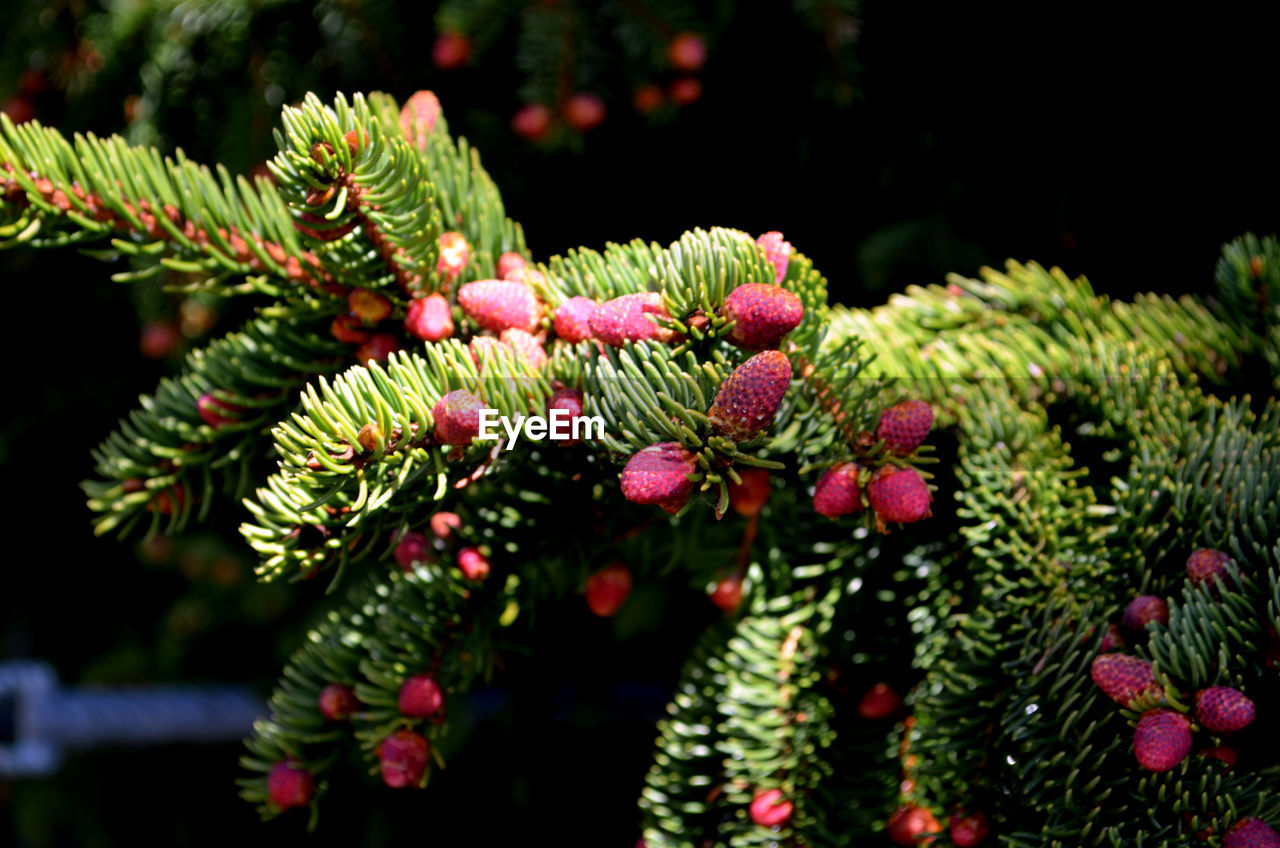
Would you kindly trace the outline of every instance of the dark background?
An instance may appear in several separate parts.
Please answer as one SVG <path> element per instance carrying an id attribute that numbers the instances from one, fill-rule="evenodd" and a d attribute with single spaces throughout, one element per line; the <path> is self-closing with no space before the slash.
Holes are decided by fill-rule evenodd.
<path id="1" fill-rule="evenodd" d="M 539 260 L 574 245 L 642 237 L 668 242 L 692 226 L 728 225 L 755 233 L 778 228 L 825 272 L 839 301 L 873 305 L 904 286 L 1017 258 L 1059 265 L 1108 293 L 1209 291 L 1219 244 L 1247 230 L 1269 234 L 1277 228 L 1275 13 L 1268 3 L 1178 10 L 1169 4 L 1117 9 L 1114 3 L 925 4 L 869 0 L 860 13 L 858 100 L 843 109 L 813 94 L 826 66 L 782 4 L 743 3 L 714 37 L 702 101 L 656 127 L 629 112 L 624 93 L 612 97 L 610 119 L 576 146 L 545 151 L 511 135 L 507 118 L 519 105 L 514 71 L 501 43 L 474 67 L 443 74 L 428 64 L 432 8 L 395 7 L 398 25 L 379 29 L 390 62 L 309 61 L 311 17 L 297 5 L 263 12 L 250 37 L 298 63 L 293 82 L 323 89 L 383 88 L 400 97 L 426 86 L 439 93 L 454 130 L 474 140 Z M 211 531 L 168 550 L 94 538 L 78 483 L 91 473 L 90 450 L 173 363 L 138 355 L 139 318 L 157 307 L 107 279 L 110 269 L 83 257 L 22 251 L 3 256 L 10 360 L 3 372 L 0 450 L 9 529 L 0 595 L 0 655 L 48 659 L 67 683 L 248 682 L 265 693 L 320 602 L 319 587 L 256 587 L 228 505 Z M 629 845 L 635 834 L 634 802 L 649 756 L 653 721 L 705 610 L 691 602 L 674 621 L 615 643 L 611 627 L 568 602 L 533 653 L 491 697 L 497 711 L 432 788 L 433 798 L 384 792 L 349 773 L 324 813 L 315 844 L 385 844 L 465 837 L 482 846 L 553 833 L 580 835 L 573 845 Z M 55 779 L 0 784 L 0 842 L 29 845 L 195 844 L 301 841 L 299 821 L 257 826 L 252 809 L 235 799 L 236 745 L 146 752 L 100 752 L 72 757 Z M 234 56 L 218 83 L 193 82 L 190 113 L 168 112 L 162 142 L 243 169 L 271 155 L 270 121 L 247 133 L 210 133 L 253 96 Z M 40 120 L 71 129 L 118 130 L 144 44 L 122 47 L 89 93 L 44 92 L 34 102 Z M 45 9 L 54 9 L 49 37 L 67 37 L 83 6 L 23 3 L 21 35 Z M 14 87 L 30 46 L 11 33 L 4 46 L 0 94 Z"/>

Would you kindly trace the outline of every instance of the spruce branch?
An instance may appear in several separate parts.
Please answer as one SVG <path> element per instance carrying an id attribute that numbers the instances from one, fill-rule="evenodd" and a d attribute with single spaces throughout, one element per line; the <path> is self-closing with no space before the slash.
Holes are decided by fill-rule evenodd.
<path id="1" fill-rule="evenodd" d="M 95 533 L 127 532 L 149 516 L 149 532 L 181 530 L 194 515 L 205 516 L 220 488 L 240 497 L 247 489 L 255 460 L 263 455 L 262 433 L 293 401 L 293 393 L 316 374 L 335 373 L 342 365 L 342 347 L 327 336 L 328 316 L 315 317 L 308 311 L 277 306 L 264 308 L 242 328 L 188 355 L 181 374 L 162 380 L 154 394 L 142 398 L 140 405 L 94 452 L 97 479 L 83 483 L 91 509 L 100 515 L 95 522 Z"/>
<path id="2" fill-rule="evenodd" d="M 1249 233 L 1225 245 L 1215 273 L 1219 299 L 1229 312 L 1247 332 L 1252 345 L 1259 349 L 1270 366 L 1273 380 L 1280 379 L 1280 244 L 1274 236 L 1261 238 Z"/>
<path id="3" fill-rule="evenodd" d="M 449 133 L 445 114 L 437 115 L 429 130 L 420 135 L 416 132 L 408 139 L 418 158 L 422 175 L 432 186 L 431 198 L 439 214 L 439 226 L 446 230 L 461 232 L 471 249 L 470 262 L 454 283 L 458 285 L 474 280 L 496 278 L 497 261 L 502 254 L 511 252 L 528 259 L 529 255 L 521 225 L 507 216 L 499 190 L 483 166 L 478 152 L 463 138 L 454 139 Z M 372 93 L 366 104 L 381 128 L 383 137 L 391 137 L 404 132 L 405 114 L 392 97 L 381 93 Z"/>
<path id="4" fill-rule="evenodd" d="M 379 745 L 398 730 L 410 729 L 426 738 L 432 757 L 443 764 L 449 702 L 461 698 L 476 681 L 490 676 L 495 661 L 491 628 L 497 627 L 510 598 L 507 589 L 482 594 L 444 559 L 421 563 L 410 571 L 395 570 L 366 577 L 350 590 L 344 602 L 327 613 L 286 667 L 280 685 L 270 697 L 271 717 L 257 722 L 241 763 L 252 775 L 241 780 L 242 797 L 257 805 L 267 819 L 280 812 L 269 804 L 266 776 L 277 762 L 293 762 L 318 775 L 324 775 L 346 752 L 355 750 L 374 774 L 378 773 Z M 446 702 L 437 712 L 423 720 L 404 716 L 398 706 L 400 692 L 407 678 L 426 673 L 440 686 Z M 320 706 L 325 688 L 337 685 L 354 696 L 349 713 L 326 717 Z M 424 773 L 416 785 L 426 784 L 430 771 L 424 763 Z M 328 785 L 322 781 L 315 797 L 320 799 Z"/>
<path id="5" fill-rule="evenodd" d="M 282 114 L 283 129 L 275 135 L 280 152 L 268 163 L 299 232 L 308 239 L 348 287 L 384 288 L 393 283 L 409 295 L 429 290 L 428 279 L 435 270 L 441 224 L 431 182 L 422 172 L 420 159 L 395 127 L 394 134 L 386 133 L 361 94 L 351 104 L 340 94 L 330 109 L 311 93 L 299 107 L 286 107 Z M 353 239 L 357 230 L 363 237 L 363 243 Z M 377 269 L 370 262 L 382 263 Z"/>
<path id="6" fill-rule="evenodd" d="M 142 524 L 174 531 L 210 510 L 216 484 L 238 491 L 254 473 L 268 423 L 277 464 L 247 500 L 243 528 L 264 580 L 361 570 L 290 662 L 245 755 L 244 795 L 270 817 L 286 806 L 316 806 L 333 768 L 353 757 L 392 787 L 425 786 L 431 761 L 453 757 L 447 724 L 468 688 L 521 648 L 545 603 L 582 589 L 594 615 L 618 613 L 635 582 L 707 593 L 726 616 L 695 647 L 663 724 L 640 803 L 649 845 L 837 845 L 886 830 L 896 843 L 957 828 L 938 819 L 974 809 L 1008 846 L 1184 845 L 1194 837 L 1216 840 L 1245 815 L 1276 817 L 1280 755 L 1255 717 L 1274 705 L 1280 622 L 1280 405 L 1208 393 L 1275 361 L 1276 242 L 1247 236 L 1224 249 L 1217 301 L 1147 295 L 1116 302 L 1058 270 L 1020 264 L 910 290 L 874 311 L 827 306 L 827 280 L 780 235 L 692 229 L 667 247 L 638 240 L 567 251 L 536 266 L 474 151 L 451 137 L 435 96 L 421 91 L 401 107 L 385 95 L 308 99 L 285 111 L 272 182 L 253 184 L 145 149 L 5 122 L 0 139 L 0 236 L 7 244 L 60 245 L 106 241 L 142 275 L 172 270 L 202 279 L 193 288 L 274 296 L 245 328 L 194 353 L 97 451 L 99 480 L 86 484 L 101 533 Z M 557 446 L 473 426 L 482 408 L 514 422 L 551 406 L 602 418 L 604 436 Z M 566 6 L 535 15 L 573 53 L 582 16 Z M 558 98 L 569 92 L 576 65 L 557 68 Z M 448 14 L 495 8 L 492 0 L 459 1 Z M 362 346 L 357 367 L 334 337 Z M 433 340 L 388 354 L 408 336 Z M 1242 733 L 1229 758 L 1222 736 Z M 873 771 L 859 786 L 846 773 Z"/>
<path id="7" fill-rule="evenodd" d="M 603 355 L 588 358 L 584 366 L 584 395 L 587 399 L 586 414 L 599 414 L 605 420 L 604 445 L 613 451 L 629 454 L 658 442 L 677 441 L 691 450 L 700 450 L 710 429 L 710 421 L 706 415 L 717 385 L 724 380 L 725 369 L 713 363 L 700 363 L 691 351 L 675 356 L 667 346 L 641 341 L 627 350 L 608 349 Z"/>
<path id="8" fill-rule="evenodd" d="M 298 286 L 330 295 L 340 290 L 318 257 L 302 247 L 285 206 L 271 184 L 261 178 L 252 184 L 242 177 L 234 179 L 223 167 L 214 172 L 187 159 L 179 150 L 174 157 L 161 157 L 155 149 L 129 146 L 117 135 L 107 139 L 78 135 L 69 143 L 60 133 L 32 121 L 16 127 L 6 116 L 0 120 L 0 219 L 0 248 L 23 244 L 50 247 L 109 240 L 114 249 L 155 270 L 164 268 L 205 277 L 203 287 L 231 293 L 243 286 L 277 297 Z"/>
<path id="9" fill-rule="evenodd" d="M 944 422 L 952 414 L 948 397 L 964 393 L 966 384 L 982 380 L 1006 380 L 1022 403 L 1051 403 L 1066 388 L 1080 353 L 1105 340 L 1140 339 L 1142 348 L 1165 356 L 1179 375 L 1194 374 L 1218 384 L 1237 366 L 1248 343 L 1240 327 L 1192 299 L 1152 295 L 1139 299 L 1140 309 L 1096 295 L 1084 279 L 1072 281 L 1060 271 L 1009 262 L 1004 274 L 985 268 L 979 281 L 953 276 L 947 286 L 912 287 L 885 306 L 872 310 L 831 309 L 831 342 L 850 337 L 878 340 L 875 374 L 903 379 L 940 407 Z"/>
<path id="10" fill-rule="evenodd" d="M 1085 521 L 1094 497 L 1057 432 L 1048 428 L 1044 414 L 1026 411 L 1009 414 L 1013 401 L 999 384 L 981 384 L 973 389 L 961 410 L 962 439 L 957 468 L 957 512 L 965 555 L 951 567 L 978 569 L 983 578 L 970 581 L 964 610 L 935 619 L 938 636 L 926 635 L 922 648 L 941 641 L 946 645 L 919 667 L 926 674 L 913 705 L 912 753 L 920 758 L 913 799 L 936 803 L 953 795 L 955 785 L 979 795 L 1002 769 L 991 737 L 999 726 L 991 720 L 991 711 L 1001 712 L 1011 689 L 1004 667 L 1022 654 L 1026 618 L 1047 605 L 1069 620 L 1089 595 L 1068 590 L 1068 581 L 1088 584 L 1091 591 L 1102 592 L 1112 581 L 1098 535 Z M 983 757 L 966 753 L 974 739 L 982 740 Z M 976 700 L 984 709 L 972 709 Z"/>
<path id="11" fill-rule="evenodd" d="M 396 353 L 383 365 L 355 366 L 331 382 L 323 379 L 303 392 L 300 411 L 278 425 L 273 432 L 282 467 L 245 503 L 254 520 L 242 526 L 242 533 L 263 558 L 259 574 L 270 580 L 294 569 L 304 576 L 336 559 L 340 566 L 369 552 L 357 546 L 363 537 L 375 538 L 383 519 L 427 500 L 439 500 L 476 470 L 487 467 L 486 455 L 496 447 L 493 441 L 478 441 L 466 452 L 442 445 L 436 437 L 432 408 L 450 391 L 465 389 L 507 418 L 544 410 L 551 390 L 544 377 L 504 346 L 493 349 L 481 367 L 457 340 L 427 345 L 422 354 Z"/>
<path id="12" fill-rule="evenodd" d="M 820 680 L 820 641 L 829 628 L 839 590 L 826 579 L 840 559 L 794 566 L 777 559 L 767 569 L 779 571 L 783 582 L 794 584 L 791 592 L 778 595 L 754 594 L 749 614 L 740 619 L 731 632 L 712 630 L 703 638 L 685 670 L 675 701 L 667 708 L 671 718 L 659 726 L 658 750 L 641 798 L 646 842 L 656 845 L 700 845 L 705 838 L 742 846 L 786 840 L 814 823 L 806 799 L 824 773 L 819 751 L 832 743 L 830 705 L 815 687 Z M 778 831 L 750 820 L 745 809 L 762 793 L 777 789 L 795 810 Z M 771 582 L 757 564 L 752 583 L 763 586 Z"/>
<path id="13" fill-rule="evenodd" d="M 716 798 L 722 773 L 722 758 L 717 749 L 720 740 L 716 704 L 722 693 L 722 685 L 708 666 L 711 656 L 723 650 L 727 636 L 722 627 L 707 631 L 694 648 L 682 671 L 673 699 L 667 707 L 667 717 L 659 722 L 653 764 L 647 773 L 639 804 L 644 819 L 643 834 L 646 844 L 661 848 L 697 848 L 715 823 L 717 816 Z"/>

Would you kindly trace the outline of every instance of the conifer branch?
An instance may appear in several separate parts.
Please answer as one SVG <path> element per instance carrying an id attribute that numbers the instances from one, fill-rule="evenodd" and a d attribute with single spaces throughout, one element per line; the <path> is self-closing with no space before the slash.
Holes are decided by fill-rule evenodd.
<path id="1" fill-rule="evenodd" d="M 386 363 L 354 367 L 331 382 L 325 380 L 304 390 L 299 411 L 272 431 L 282 467 L 245 503 L 254 519 L 242 527 L 243 535 L 264 559 L 258 573 L 269 580 L 295 569 L 305 576 L 335 560 L 341 565 L 370 551 L 356 545 L 375 538 L 384 518 L 442 497 L 473 470 L 496 443 L 479 440 L 466 452 L 440 442 L 433 409 L 448 392 L 464 389 L 507 418 L 544 410 L 551 390 L 544 378 L 506 348 L 495 348 L 482 371 L 467 349 L 455 340 L 425 346 L 423 354 L 396 353 Z"/>
<path id="2" fill-rule="evenodd" d="M 398 130 L 389 135 L 371 113 L 363 96 L 357 95 L 351 104 L 339 94 L 332 109 L 324 106 L 313 93 L 298 107 L 286 107 L 282 115 L 283 131 L 277 131 L 278 154 L 269 164 L 300 233 L 316 244 L 340 278 L 352 281 L 348 287 L 383 288 L 392 282 L 407 295 L 425 291 L 428 278 L 435 270 L 441 224 L 429 176 L 422 173 L 420 160 Z M 361 262 L 365 244 L 373 248 L 374 259 Z M 364 244 L 350 242 L 354 231 L 361 233 Z M 376 271 L 369 261 L 382 263 Z"/>
<path id="3" fill-rule="evenodd" d="M 262 309 L 244 328 L 189 354 L 181 374 L 164 380 L 95 452 L 96 479 L 83 484 L 92 509 L 99 514 L 94 531 L 103 534 L 118 530 L 122 535 L 149 516 L 150 531 L 180 531 L 194 515 L 205 516 L 220 488 L 237 496 L 246 490 L 254 462 L 263 454 L 262 433 L 294 400 L 294 392 L 314 375 L 336 372 L 343 365 L 342 346 L 327 337 L 328 316 L 312 317 L 307 311 L 275 307 Z"/>
<path id="4" fill-rule="evenodd" d="M 206 276 L 205 287 L 232 291 L 237 284 L 228 281 L 248 276 L 249 287 L 277 297 L 296 284 L 331 295 L 341 292 L 316 254 L 302 248 L 284 205 L 269 182 L 261 179 L 252 184 L 242 177 L 234 179 L 222 167 L 215 173 L 186 159 L 180 150 L 174 158 L 162 157 L 153 149 L 128 146 L 120 137 L 76 136 L 72 144 L 56 131 L 31 122 L 16 127 L 7 117 L 0 118 L 0 213 L 5 221 L 0 229 L 0 248 L 18 245 L 57 246 L 109 239 L 115 250 L 157 270 L 163 268 Z"/>
<path id="5" fill-rule="evenodd" d="M 1058 270 L 1019 264 L 908 291 L 873 311 L 828 306 L 826 279 L 780 235 L 692 229 L 667 247 L 641 241 L 570 250 L 536 266 L 473 149 L 451 137 L 435 96 L 421 91 L 401 107 L 384 94 L 286 108 L 271 182 L 251 183 L 143 148 L 4 121 L 0 139 L 0 246 L 108 243 L 134 266 L 121 280 L 174 270 L 202 279 L 194 288 L 277 297 L 242 329 L 196 352 L 96 452 L 98 480 L 85 484 L 101 533 L 142 524 L 174 533 L 210 510 L 217 486 L 242 494 L 270 429 L 277 465 L 247 500 L 243 535 L 260 556 L 260 577 L 305 579 L 331 568 L 335 587 L 353 562 L 367 563 L 292 660 L 248 746 L 243 793 L 269 817 L 290 806 L 316 806 L 345 753 L 357 756 L 391 787 L 425 786 L 431 761 L 453 756 L 445 726 L 469 686 L 494 671 L 543 603 L 583 588 L 594 615 L 617 613 L 635 581 L 674 581 L 704 592 L 727 616 L 694 649 L 660 733 L 640 802 L 649 846 L 830 845 L 883 832 L 900 845 L 924 836 L 973 845 L 994 833 L 1006 846 L 1180 846 L 1279 813 L 1276 748 L 1247 726 L 1274 703 L 1273 669 L 1280 663 L 1280 406 L 1205 393 L 1266 366 L 1280 375 L 1280 245 L 1248 235 L 1223 249 L 1217 301 L 1149 295 L 1116 302 Z M 479 431 L 480 409 L 516 423 L 553 408 L 602 419 L 603 436 L 560 445 Z M 1222 736 L 1244 730 L 1239 769 Z M 570 537 L 549 530 L 580 518 Z"/>
<path id="6" fill-rule="evenodd" d="M 383 138 L 403 133 L 417 155 L 423 176 L 432 185 L 432 200 L 439 213 L 439 226 L 445 230 L 460 232 L 471 249 L 468 263 L 453 283 L 456 287 L 472 280 L 497 278 L 497 262 L 502 254 L 510 252 L 528 259 L 529 255 L 521 225 L 507 216 L 499 190 L 483 166 L 478 152 L 463 138 L 454 139 L 449 133 L 445 115 L 438 112 L 433 122 L 413 123 L 424 119 L 405 114 L 412 106 L 408 103 L 401 109 L 389 95 L 375 92 L 368 97 L 368 108 L 381 127 Z M 437 280 L 437 285 L 445 287 L 445 280 Z M 416 128 L 406 134 L 405 126 Z"/>

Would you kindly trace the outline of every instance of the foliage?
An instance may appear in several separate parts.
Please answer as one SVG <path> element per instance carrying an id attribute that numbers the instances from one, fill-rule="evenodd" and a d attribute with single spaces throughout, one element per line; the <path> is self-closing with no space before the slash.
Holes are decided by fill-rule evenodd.
<path id="1" fill-rule="evenodd" d="M 88 492 L 99 532 L 180 531 L 208 513 L 222 488 L 246 497 L 243 531 L 265 580 L 327 577 L 337 598 L 291 660 L 245 755 L 244 797 L 276 816 L 265 776 L 284 759 L 316 776 L 311 809 L 322 807 L 331 774 L 353 758 L 377 773 L 382 742 L 403 726 L 424 734 L 440 762 L 458 756 L 450 730 L 469 687 L 490 677 L 538 625 L 537 610 L 619 560 L 643 583 L 681 592 L 741 576 L 744 598 L 694 648 L 660 733 L 640 802 L 647 845 L 847 844 L 876 836 L 895 807 L 911 803 L 943 820 L 959 809 L 983 811 L 1007 845 L 1176 845 L 1250 815 L 1276 821 L 1280 751 L 1263 720 L 1240 735 L 1238 766 L 1193 753 L 1168 773 L 1149 773 L 1136 763 L 1126 740 L 1139 712 L 1108 701 L 1089 679 L 1089 666 L 1129 598 L 1144 593 L 1169 599 L 1169 620 L 1129 634 L 1130 652 L 1151 660 L 1167 707 L 1190 714 L 1195 690 L 1214 683 L 1242 689 L 1264 719 L 1278 696 L 1274 639 L 1280 616 L 1279 411 L 1272 399 L 1219 396 L 1249 379 L 1271 392 L 1278 376 L 1273 298 L 1280 272 L 1277 242 L 1246 236 L 1224 249 L 1217 302 L 1152 295 L 1115 302 L 1060 272 L 1028 263 L 910 290 L 873 311 L 827 305 L 825 279 L 800 252 L 781 264 L 745 232 L 695 229 L 666 247 L 641 241 L 572 250 L 512 273 L 536 297 L 546 364 L 498 341 L 458 299 L 463 284 L 496 277 L 503 256 L 532 259 L 475 152 L 436 116 L 424 134 L 412 108 L 375 94 L 325 103 L 312 96 L 285 111 L 270 174 L 252 182 L 130 144 L 4 121 L 0 150 L 0 238 L 5 246 L 85 246 L 128 262 L 127 282 L 169 270 L 209 298 L 257 297 L 257 312 L 242 328 L 196 352 L 102 444 Z M 802 304 L 804 316 L 780 345 L 794 375 L 767 431 L 734 441 L 710 414 L 716 394 L 753 353 L 735 346 L 724 302 L 745 284 L 776 282 Z M 603 418 L 604 438 L 584 446 L 479 439 L 458 446 L 438 437 L 444 394 L 464 389 L 507 416 L 542 414 L 555 390 L 583 389 L 585 414 Z M 874 469 L 916 469 L 933 484 L 932 520 L 892 529 L 870 509 L 833 521 L 814 512 L 810 487 L 842 461 Z M 611 346 L 556 337 L 554 315 L 571 297 L 605 300 L 656 293 L 651 338 Z M 694 494 L 664 515 L 624 498 L 616 472 L 648 445 L 672 442 L 687 453 Z M 926 446 L 897 455 L 874 432 L 883 410 L 908 397 L 927 400 L 941 425 Z M 447 298 L 456 336 L 424 343 L 403 324 L 411 305 L 432 295 Z M 404 715 L 397 697 L 407 678 L 428 672 L 443 686 L 450 709 L 427 718 Z M 772 493 L 759 515 L 735 515 L 730 493 L 753 468 L 769 468 Z M 1183 563 L 1195 548 L 1221 548 L 1234 563 L 1213 586 L 1189 583 Z M 859 695 L 876 678 L 903 690 L 909 714 L 864 715 Z M 320 713 L 320 692 L 331 683 L 352 687 L 361 708 L 337 723 Z M 772 828 L 752 818 L 753 799 L 776 788 L 795 810 Z M 467 240 L 466 262 L 450 264 L 446 231 Z M 482 580 L 465 568 L 476 552 L 493 568 Z M 420 532 L 424 547 L 406 562 L 401 545 Z M 357 306 L 368 295 L 387 307 L 371 318 Z"/>

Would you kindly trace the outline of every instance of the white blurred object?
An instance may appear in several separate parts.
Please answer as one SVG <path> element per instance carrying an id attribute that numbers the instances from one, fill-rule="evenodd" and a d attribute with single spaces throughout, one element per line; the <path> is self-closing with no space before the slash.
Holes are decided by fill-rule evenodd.
<path id="1" fill-rule="evenodd" d="M 48 776 L 57 770 L 64 751 L 97 747 L 220 742 L 243 738 L 251 729 L 254 720 L 266 712 L 265 704 L 248 689 L 229 687 L 60 687 L 53 667 L 38 661 L 11 661 L 0 664 L 0 778 Z"/>

